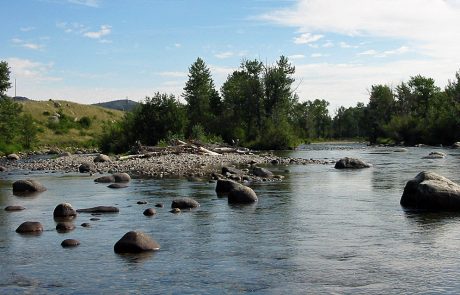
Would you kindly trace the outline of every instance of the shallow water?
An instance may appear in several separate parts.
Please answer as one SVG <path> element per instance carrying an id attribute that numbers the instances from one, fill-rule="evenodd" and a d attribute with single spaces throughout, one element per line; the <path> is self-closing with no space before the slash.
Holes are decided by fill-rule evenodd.
<path id="1" fill-rule="evenodd" d="M 20 212 L 0 211 L 0 294 L 28 293 L 33 294 L 205 294 L 228 293 L 289 294 L 322 293 L 335 294 L 460 293 L 460 214 L 426 214 L 405 212 L 399 204 L 404 184 L 422 170 L 432 170 L 459 183 L 460 150 L 435 149 L 449 154 L 445 159 L 430 160 L 420 159 L 435 148 L 408 148 L 409 152 L 397 153 L 391 148 L 369 148 L 359 145 L 311 145 L 289 154 L 294 157 L 336 160 L 345 156 L 356 156 L 374 164 L 372 168 L 353 171 L 334 170 L 333 165 L 273 166 L 269 168 L 287 177 L 281 182 L 258 183 L 251 185 L 260 198 L 258 204 L 246 206 L 230 206 L 226 199 L 217 197 L 214 191 L 215 184 L 190 182 L 183 180 L 133 180 L 127 189 L 113 190 L 93 182 L 94 177 L 71 174 L 51 173 L 0 175 L 0 209 L 10 205 L 22 205 L 28 209 Z M 77 228 L 69 233 L 57 233 L 52 215 L 55 205 L 68 201 L 75 209 L 103 205 L 117 205 L 121 213 L 98 216 L 82 213 L 73 221 Z M 141 230 L 153 236 L 161 245 L 160 251 L 143 255 L 118 255 L 113 252 L 113 244 L 129 230 Z M 40 180 L 49 190 L 34 197 L 18 197 L 11 194 L 11 182 L 28 177 Z M 175 215 L 168 212 L 172 198 L 189 195 L 201 203 L 200 209 Z M 46 229 L 40 236 L 27 236 L 16 234 L 15 229 L 25 220 L 41 222 Z M 154 217 L 145 217 L 141 212 L 159 202 L 166 204 Z M 61 241 L 68 238 L 78 239 L 82 245 L 66 250 L 60 246 Z M 80 227 L 82 222 L 91 222 L 90 228 Z M 135 204 L 140 200 L 149 201 L 146 205 Z M 100 221 L 89 221 L 97 216 Z"/>

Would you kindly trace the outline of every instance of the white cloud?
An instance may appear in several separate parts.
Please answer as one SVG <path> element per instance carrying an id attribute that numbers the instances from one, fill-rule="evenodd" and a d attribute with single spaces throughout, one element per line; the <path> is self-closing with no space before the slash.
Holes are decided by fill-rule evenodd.
<path id="1" fill-rule="evenodd" d="M 359 46 L 355 45 L 351 45 L 345 42 L 340 42 L 339 45 L 342 48 L 348 49 L 349 48 L 359 48 Z"/>
<path id="2" fill-rule="evenodd" d="M 381 52 L 378 51 L 373 49 L 368 50 L 358 53 L 358 55 L 364 55 L 373 56 L 381 58 L 387 57 L 393 55 L 400 55 L 409 52 L 409 47 L 405 46 L 402 46 L 398 48 L 393 50 L 389 50 Z"/>
<path id="3" fill-rule="evenodd" d="M 460 49 L 460 7 L 457 0 L 352 0 L 297 0 L 295 5 L 290 8 L 274 11 L 261 16 L 260 18 L 282 25 L 294 27 L 301 31 L 316 32 L 328 32 L 350 36 L 370 36 L 412 41 L 417 42 L 419 49 L 423 54 L 438 58 L 456 58 Z"/>
<path id="4" fill-rule="evenodd" d="M 36 29 L 35 28 L 35 27 L 30 26 L 28 27 L 22 27 L 21 26 L 20 31 L 24 32 L 28 32 Z"/>
<path id="5" fill-rule="evenodd" d="M 68 0 L 68 2 L 73 4 L 82 5 L 90 7 L 95 7 L 93 8 L 99 7 L 99 0 Z"/>
<path id="6" fill-rule="evenodd" d="M 231 57 L 235 55 L 235 53 L 231 51 L 227 51 L 219 53 L 218 53 L 214 55 L 216 58 L 221 59 L 226 59 Z"/>
<path id="7" fill-rule="evenodd" d="M 159 76 L 166 77 L 184 78 L 186 78 L 188 74 L 186 73 L 188 72 L 172 71 L 165 71 L 167 72 L 161 72 L 157 73 Z"/>
<path id="8" fill-rule="evenodd" d="M 44 45 L 34 43 L 30 42 L 27 42 L 21 39 L 17 38 L 14 38 L 10 40 L 12 41 L 11 42 L 16 45 L 14 46 L 19 46 L 25 48 L 33 50 L 42 50 L 44 47 Z"/>
<path id="9" fill-rule="evenodd" d="M 18 79 L 36 82 L 47 81 L 58 81 L 62 79 L 58 77 L 53 77 L 49 75 L 50 70 L 52 69 L 53 65 L 52 63 L 46 64 L 25 59 L 18 58 L 12 57 L 14 58 L 7 58 L 6 60 L 8 64 L 11 69 L 11 76 Z"/>
<path id="10" fill-rule="evenodd" d="M 321 46 L 325 48 L 330 48 L 334 47 L 334 43 L 330 40 L 328 40 Z"/>
<path id="11" fill-rule="evenodd" d="M 295 55 L 291 55 L 287 57 L 292 60 L 296 60 L 305 58 L 305 55 L 301 54 L 293 54 Z"/>
<path id="12" fill-rule="evenodd" d="M 182 44 L 178 43 L 176 43 L 175 42 L 174 47 L 178 48 L 182 47 Z"/>
<path id="13" fill-rule="evenodd" d="M 313 58 L 317 58 L 325 56 L 326 55 L 324 55 L 321 53 L 312 53 L 310 56 Z"/>
<path id="14" fill-rule="evenodd" d="M 310 33 L 304 33 L 299 36 L 294 38 L 294 43 L 297 44 L 306 44 L 313 43 L 323 38 L 323 35 L 318 35 L 320 34 L 313 35 Z"/>
<path id="15" fill-rule="evenodd" d="M 83 34 L 86 37 L 93 39 L 100 39 L 101 37 L 109 35 L 111 32 L 111 26 L 107 25 L 102 25 L 99 31 L 91 32 L 87 32 Z"/>

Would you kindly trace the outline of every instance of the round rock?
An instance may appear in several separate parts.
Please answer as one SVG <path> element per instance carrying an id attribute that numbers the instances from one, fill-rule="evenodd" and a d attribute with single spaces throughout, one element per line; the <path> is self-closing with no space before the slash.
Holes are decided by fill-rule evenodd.
<path id="1" fill-rule="evenodd" d="M 253 170 L 253 174 L 259 177 L 261 177 L 268 178 L 273 177 L 273 173 L 267 169 L 259 167 L 254 167 Z"/>
<path id="2" fill-rule="evenodd" d="M 241 186 L 241 184 L 237 182 L 232 180 L 220 179 L 216 181 L 217 182 L 215 191 L 220 194 L 226 194 L 230 192 L 232 190 Z"/>
<path id="3" fill-rule="evenodd" d="M 182 197 L 184 198 L 178 198 L 173 200 L 171 206 L 171 208 L 186 209 L 190 209 L 199 207 L 200 205 L 197 201 L 191 198 L 187 197 Z"/>
<path id="4" fill-rule="evenodd" d="M 96 170 L 95 169 L 95 168 L 93 164 L 89 163 L 84 163 L 80 165 L 79 168 L 78 167 L 80 173 L 88 173 Z"/>
<path id="5" fill-rule="evenodd" d="M 41 192 L 46 191 L 46 189 L 42 184 L 37 181 L 31 179 L 27 179 L 25 180 L 19 180 L 14 182 L 13 185 L 13 192 L 16 193 L 26 193 Z"/>
<path id="6" fill-rule="evenodd" d="M 144 210 L 143 214 L 146 216 L 152 216 L 156 214 L 156 210 L 152 208 L 147 208 L 149 209 Z"/>
<path id="7" fill-rule="evenodd" d="M 111 160 L 109 156 L 103 154 L 99 154 L 99 155 L 95 157 L 93 161 L 96 163 L 99 162 L 110 162 Z"/>
<path id="8" fill-rule="evenodd" d="M 444 177 L 433 172 L 424 171 L 420 173 L 413 179 L 407 182 L 402 196 L 400 202 L 401 206 L 411 209 L 418 209 L 434 211 L 460 211 L 460 185 Z"/>
<path id="9" fill-rule="evenodd" d="M 12 154 L 7 155 L 7 159 L 10 160 L 18 160 L 21 158 L 16 154 L 12 153 Z"/>
<path id="10" fill-rule="evenodd" d="M 29 221 L 22 223 L 16 230 L 17 233 L 40 233 L 43 231 L 43 227 L 41 223 L 39 222 Z"/>
<path id="11" fill-rule="evenodd" d="M 146 234 L 142 232 L 138 231 L 130 231 L 123 236 L 114 246 L 115 253 L 140 253 L 146 251 L 152 251 L 159 250 L 160 246 L 153 238 Z"/>
<path id="12" fill-rule="evenodd" d="M 371 167 L 371 165 L 359 159 L 355 158 L 346 157 L 339 160 L 335 163 L 335 169 L 356 169 L 367 168 Z"/>
<path id="13" fill-rule="evenodd" d="M 126 173 L 114 173 L 112 176 L 114 177 L 114 181 L 117 183 L 125 183 L 130 181 L 131 179 L 131 177 Z"/>
<path id="14" fill-rule="evenodd" d="M 72 239 L 64 239 L 66 240 L 62 241 L 61 246 L 65 248 L 70 247 L 75 247 L 81 244 L 80 243 L 78 240 Z"/>
<path id="15" fill-rule="evenodd" d="M 230 191 L 228 195 L 228 203 L 235 204 L 245 204 L 257 202 L 258 200 L 256 193 L 249 187 L 241 185 L 241 186 Z"/>
<path id="16" fill-rule="evenodd" d="M 4 172 L 7 171 L 7 168 L 3 166 L 0 166 L 0 172 Z"/>
<path id="17" fill-rule="evenodd" d="M 94 207 L 81 209 L 77 209 L 76 212 L 81 213 L 115 213 L 119 212 L 119 208 L 112 206 L 98 206 Z"/>
<path id="18" fill-rule="evenodd" d="M 77 215 L 77 213 L 75 209 L 68 203 L 62 203 L 58 205 L 57 205 L 53 213 L 53 217 L 73 217 Z"/>
<path id="19" fill-rule="evenodd" d="M 63 233 L 71 231 L 75 229 L 75 225 L 73 223 L 67 222 L 61 222 L 56 225 L 56 230 L 61 233 Z"/>

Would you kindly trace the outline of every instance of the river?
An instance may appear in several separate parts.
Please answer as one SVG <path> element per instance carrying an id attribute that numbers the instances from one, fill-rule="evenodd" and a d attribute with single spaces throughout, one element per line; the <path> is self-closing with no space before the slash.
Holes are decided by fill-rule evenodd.
<path id="1" fill-rule="evenodd" d="M 285 176 L 283 181 L 256 183 L 251 186 L 260 198 L 257 204 L 246 206 L 232 206 L 214 193 L 215 184 L 173 179 L 133 179 L 128 188 L 115 190 L 93 182 L 94 177 L 71 174 L 36 172 L 26 176 L 21 172 L 0 175 L 0 294 L 227 294 L 251 292 L 257 294 L 456 294 L 460 291 L 460 215 L 405 212 L 399 204 L 405 183 L 424 170 L 431 170 L 460 183 L 460 151 L 440 148 L 408 148 L 408 152 L 394 152 L 395 148 L 373 148 L 358 144 L 338 145 L 307 145 L 296 151 L 286 152 L 292 157 L 335 160 L 345 156 L 354 156 L 373 164 L 372 168 L 348 171 L 334 169 L 332 165 L 269 166 L 270 170 Z M 77 228 L 69 233 L 57 233 L 52 215 L 55 205 L 67 201 L 75 208 L 85 208 L 100 205 L 117 205 L 120 213 L 97 216 L 82 213 L 73 221 Z M 140 230 L 152 236 L 161 246 L 160 251 L 139 255 L 117 255 L 112 246 L 129 230 Z M 33 197 L 16 197 L 11 192 L 12 181 L 28 177 L 41 181 L 49 190 Z M 171 200 L 183 196 L 193 197 L 202 204 L 198 210 L 176 214 L 169 213 Z M 46 230 L 40 235 L 31 236 L 16 234 L 15 229 L 26 220 L 41 222 Z M 66 238 L 78 239 L 82 244 L 74 248 L 62 248 L 59 243 Z M 153 217 L 145 217 L 142 212 L 156 203 L 164 204 Z M 421 158 L 434 150 L 446 153 L 447 158 L 429 160 Z M 9 205 L 22 205 L 27 209 L 19 212 L 7 212 L 2 209 Z M 89 221 L 92 227 L 84 228 L 79 225 Z M 148 204 L 137 205 L 138 200 L 146 200 Z M 101 220 L 90 221 L 94 216 Z"/>

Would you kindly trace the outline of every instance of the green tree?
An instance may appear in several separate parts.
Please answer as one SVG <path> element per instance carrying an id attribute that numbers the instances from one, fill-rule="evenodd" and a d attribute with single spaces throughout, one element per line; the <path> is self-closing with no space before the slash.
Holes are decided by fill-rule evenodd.
<path id="1" fill-rule="evenodd" d="M 189 134 L 193 125 L 202 125 L 206 132 L 212 132 L 216 131 L 216 119 L 220 114 L 221 106 L 221 102 L 219 94 L 215 89 L 214 83 L 212 79 L 210 70 L 201 58 L 197 58 L 197 60 L 193 63 L 189 69 L 188 81 L 185 84 L 183 96 L 187 103 L 187 112 L 189 123 Z"/>
<path id="2" fill-rule="evenodd" d="M 0 141 L 6 144 L 12 144 L 19 132 L 20 122 L 20 115 L 22 111 L 22 107 L 20 104 L 16 103 L 11 99 L 6 97 L 2 97 L 4 98 L 0 98 Z"/>
<path id="3" fill-rule="evenodd" d="M 6 91 L 11 87 L 10 78 L 10 69 L 7 62 L 5 61 L 0 61 L 0 97 L 4 96 Z"/>
<path id="4" fill-rule="evenodd" d="M 152 97 L 146 97 L 145 101 L 134 110 L 132 116 L 132 132 L 135 133 L 136 140 L 140 140 L 143 144 L 152 145 L 156 145 L 160 140 L 165 139 L 168 135 L 177 134 L 183 134 L 186 124 L 186 113 L 183 105 L 172 95 L 164 94 L 158 92 Z"/>
<path id="5" fill-rule="evenodd" d="M 448 84 L 445 89 L 446 94 L 453 99 L 456 103 L 460 103 L 460 71 L 457 71 L 455 75 L 455 80 L 452 80 L 454 81 L 449 80 Z"/>
<path id="6" fill-rule="evenodd" d="M 36 122 L 35 122 L 30 114 L 25 114 L 21 117 L 20 128 L 20 133 L 21 143 L 24 148 L 29 149 L 32 147 L 37 138 L 38 130 L 38 128 Z"/>
<path id="7" fill-rule="evenodd" d="M 392 115 L 394 111 L 395 101 L 394 95 L 392 90 L 389 86 L 385 85 L 372 85 L 370 95 L 370 100 L 366 110 L 366 118 L 369 124 L 368 129 L 369 141 L 372 143 L 376 143 L 378 139 L 382 137 L 386 137 L 385 128 L 384 129 L 385 124 L 389 123 L 391 119 Z"/>

